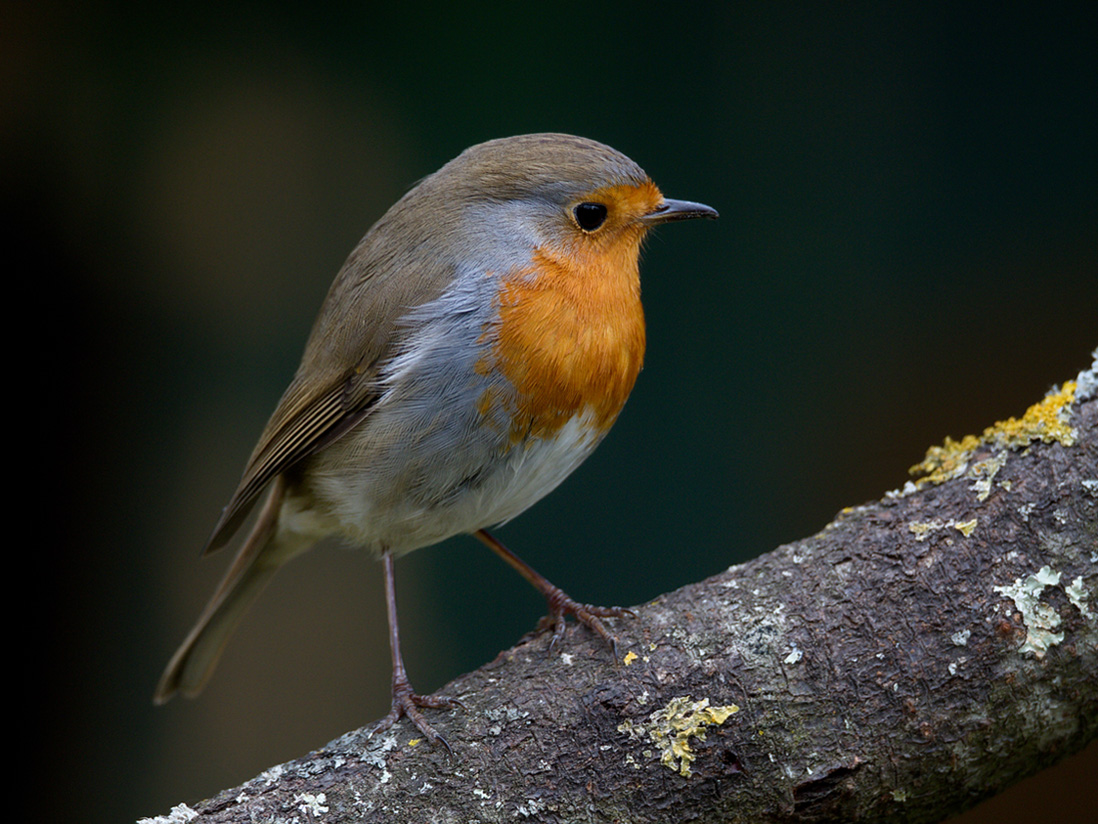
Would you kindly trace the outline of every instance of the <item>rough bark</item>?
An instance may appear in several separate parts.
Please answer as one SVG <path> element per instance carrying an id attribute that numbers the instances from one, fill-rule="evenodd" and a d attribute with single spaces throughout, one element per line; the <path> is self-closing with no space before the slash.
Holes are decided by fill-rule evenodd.
<path id="1" fill-rule="evenodd" d="M 548 822 L 939 821 L 1081 748 L 1098 734 L 1098 363 L 1073 384 L 1015 420 L 928 453 L 924 480 L 867 505 L 845 510 L 818 534 L 657 599 L 615 625 L 622 658 L 612 663 L 606 646 L 586 631 L 571 630 L 561 649 L 547 656 L 547 635 L 536 635 L 444 688 L 467 709 L 430 713 L 454 753 L 419 741 L 405 720 L 373 740 L 361 729 L 196 806 L 196 821 L 450 822 L 535 820 Z"/>

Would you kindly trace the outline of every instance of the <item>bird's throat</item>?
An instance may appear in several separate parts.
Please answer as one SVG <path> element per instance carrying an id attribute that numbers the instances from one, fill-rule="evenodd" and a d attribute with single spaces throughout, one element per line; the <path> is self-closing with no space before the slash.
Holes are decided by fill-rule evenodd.
<path id="1" fill-rule="evenodd" d="M 516 390 L 517 404 L 510 440 L 551 437 L 573 417 L 590 410 L 594 424 L 603 431 L 612 425 L 634 385 L 644 357 L 645 328 L 640 296 L 638 266 L 639 236 L 632 243 L 626 239 L 606 250 L 584 256 L 559 254 L 537 249 L 530 266 L 505 277 L 499 296 L 499 329 L 494 353 L 500 370 Z"/>

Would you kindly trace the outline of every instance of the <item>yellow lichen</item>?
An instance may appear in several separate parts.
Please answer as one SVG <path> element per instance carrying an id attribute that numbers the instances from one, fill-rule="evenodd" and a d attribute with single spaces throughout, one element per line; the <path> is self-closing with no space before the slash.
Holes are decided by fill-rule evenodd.
<path id="1" fill-rule="evenodd" d="M 908 523 L 908 530 L 915 535 L 917 541 L 922 541 L 934 530 L 940 529 L 944 526 L 940 521 L 922 522 L 913 521 Z"/>
<path id="2" fill-rule="evenodd" d="M 687 778 L 691 776 L 691 765 L 696 758 L 690 746 L 690 737 L 705 741 L 707 727 L 721 725 L 733 714 L 740 710 L 736 705 L 709 707 L 709 698 L 694 702 L 690 696 L 675 697 L 663 708 L 651 714 L 647 723 L 633 723 L 630 719 L 619 725 L 618 730 L 636 738 L 646 735 L 660 749 L 660 763 Z"/>
<path id="3" fill-rule="evenodd" d="M 1040 402 L 1030 407 L 1021 419 L 1011 418 L 985 430 L 984 440 L 1012 449 L 1024 447 L 1037 440 L 1047 443 L 1058 442 L 1065 446 L 1073 446 L 1077 432 L 1069 424 L 1070 415 L 1067 408 L 1073 402 L 1076 386 L 1076 381 L 1066 381 L 1062 388 L 1051 392 Z"/>
<path id="4" fill-rule="evenodd" d="M 966 537 L 969 537 L 977 526 L 978 519 L 974 518 L 972 520 L 965 522 L 953 522 L 952 526 L 960 532 Z"/>
<path id="5" fill-rule="evenodd" d="M 932 532 L 949 527 L 954 528 L 966 537 L 970 536 L 978 524 L 978 519 L 974 518 L 968 521 L 960 522 L 952 519 L 944 522 L 939 519 L 925 522 L 913 521 L 908 523 L 908 530 L 915 535 L 915 540 L 919 542 L 925 541 Z"/>
<path id="6" fill-rule="evenodd" d="M 919 480 L 919 484 L 939 484 L 963 474 L 967 469 L 967 463 L 972 453 L 980 444 L 980 440 L 974 435 L 967 435 L 960 441 L 956 441 L 947 435 L 942 446 L 933 446 L 929 448 L 923 461 L 911 467 L 908 472 L 913 475 L 924 475 Z"/>
<path id="7" fill-rule="evenodd" d="M 631 665 L 638 657 L 634 652 L 630 651 L 625 655 L 623 659 L 623 663 L 627 666 Z"/>
<path id="8" fill-rule="evenodd" d="M 1021 418 L 1012 417 L 986 428 L 981 436 L 967 435 L 959 441 L 946 437 L 942 446 L 933 446 L 929 448 L 923 461 L 911 467 L 909 471 L 912 475 L 923 475 L 918 481 L 918 485 L 939 484 L 962 475 L 968 470 L 968 463 L 976 449 L 984 444 L 1006 450 L 1017 450 L 1037 441 L 1048 443 L 1057 442 L 1068 447 L 1075 443 L 1076 433 L 1070 422 L 1069 406 L 1074 400 L 1076 381 L 1066 381 L 1062 388 L 1055 388 L 1040 402 L 1031 406 Z M 998 470 L 1002 463 L 995 466 L 988 466 L 987 470 Z"/>

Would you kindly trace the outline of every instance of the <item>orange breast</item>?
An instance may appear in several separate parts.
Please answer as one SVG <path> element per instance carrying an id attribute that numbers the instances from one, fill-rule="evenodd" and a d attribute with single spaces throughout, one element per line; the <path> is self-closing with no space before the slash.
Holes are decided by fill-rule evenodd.
<path id="1" fill-rule="evenodd" d="M 644 358 L 645 332 L 638 271 L 639 248 L 642 230 L 623 237 L 607 248 L 538 249 L 529 267 L 505 277 L 499 297 L 500 325 L 495 349 L 496 365 L 518 392 L 509 439 L 515 444 L 529 437 L 550 438 L 570 419 L 589 408 L 595 426 L 603 432 L 612 425 L 632 389 Z"/>

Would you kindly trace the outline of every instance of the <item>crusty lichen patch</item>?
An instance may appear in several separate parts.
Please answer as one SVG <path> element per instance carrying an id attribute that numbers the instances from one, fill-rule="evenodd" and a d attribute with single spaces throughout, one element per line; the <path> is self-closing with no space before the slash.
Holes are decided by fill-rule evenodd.
<path id="1" fill-rule="evenodd" d="M 199 814 L 184 803 L 182 803 L 172 808 L 169 814 L 164 816 L 158 816 L 139 819 L 137 824 L 186 824 L 199 816 Z"/>
<path id="2" fill-rule="evenodd" d="M 654 743 L 659 751 L 661 764 L 688 778 L 692 775 L 691 765 L 697 757 L 690 748 L 690 738 L 705 741 L 707 727 L 721 725 L 732 715 L 740 710 L 736 705 L 710 707 L 708 698 L 693 702 L 690 696 L 675 697 L 664 707 L 652 713 L 646 722 L 635 723 L 628 719 L 618 727 L 618 731 L 628 734 L 631 738 L 640 739 L 646 737 Z"/>
<path id="3" fill-rule="evenodd" d="M 1040 402 L 1031 406 L 1021 418 L 1009 418 L 985 429 L 981 436 L 968 435 L 958 441 L 946 436 L 943 445 L 930 447 L 923 461 L 911 467 L 909 471 L 912 475 L 921 476 L 916 482 L 917 486 L 935 485 L 967 474 L 977 482 L 972 486 L 981 501 L 987 497 L 992 479 L 1004 463 L 1006 451 L 1021 449 L 1037 441 L 1048 443 L 1056 442 L 1066 446 L 1074 445 L 1077 434 L 1070 421 L 1070 407 L 1075 397 L 1076 381 L 1066 381 L 1061 388 L 1055 388 Z M 969 462 L 978 447 L 989 446 L 1000 451 L 992 458 L 978 463 L 969 470 Z"/>
<path id="4" fill-rule="evenodd" d="M 1006 462 L 1008 450 L 1004 450 L 992 457 L 975 463 L 968 472 L 968 477 L 975 481 L 969 488 L 977 494 L 977 500 L 982 502 L 989 497 L 994 479 L 996 475 Z"/>
<path id="5" fill-rule="evenodd" d="M 1037 658 L 1042 658 L 1050 647 L 1062 642 L 1065 636 L 1063 632 L 1054 631 L 1061 625 L 1061 616 L 1052 605 L 1040 601 L 1041 595 L 1046 587 L 1059 586 L 1061 574 L 1046 565 L 1037 572 L 1022 579 L 1017 579 L 1010 585 L 993 587 L 994 590 L 1012 599 L 1026 626 L 1027 637 L 1018 652 L 1033 652 Z"/>
<path id="6" fill-rule="evenodd" d="M 1077 576 L 1070 584 L 1064 587 L 1066 594 L 1071 602 L 1079 611 L 1084 619 L 1093 619 L 1096 615 L 1090 611 L 1087 605 L 1090 595 L 1085 586 L 1081 576 Z"/>

